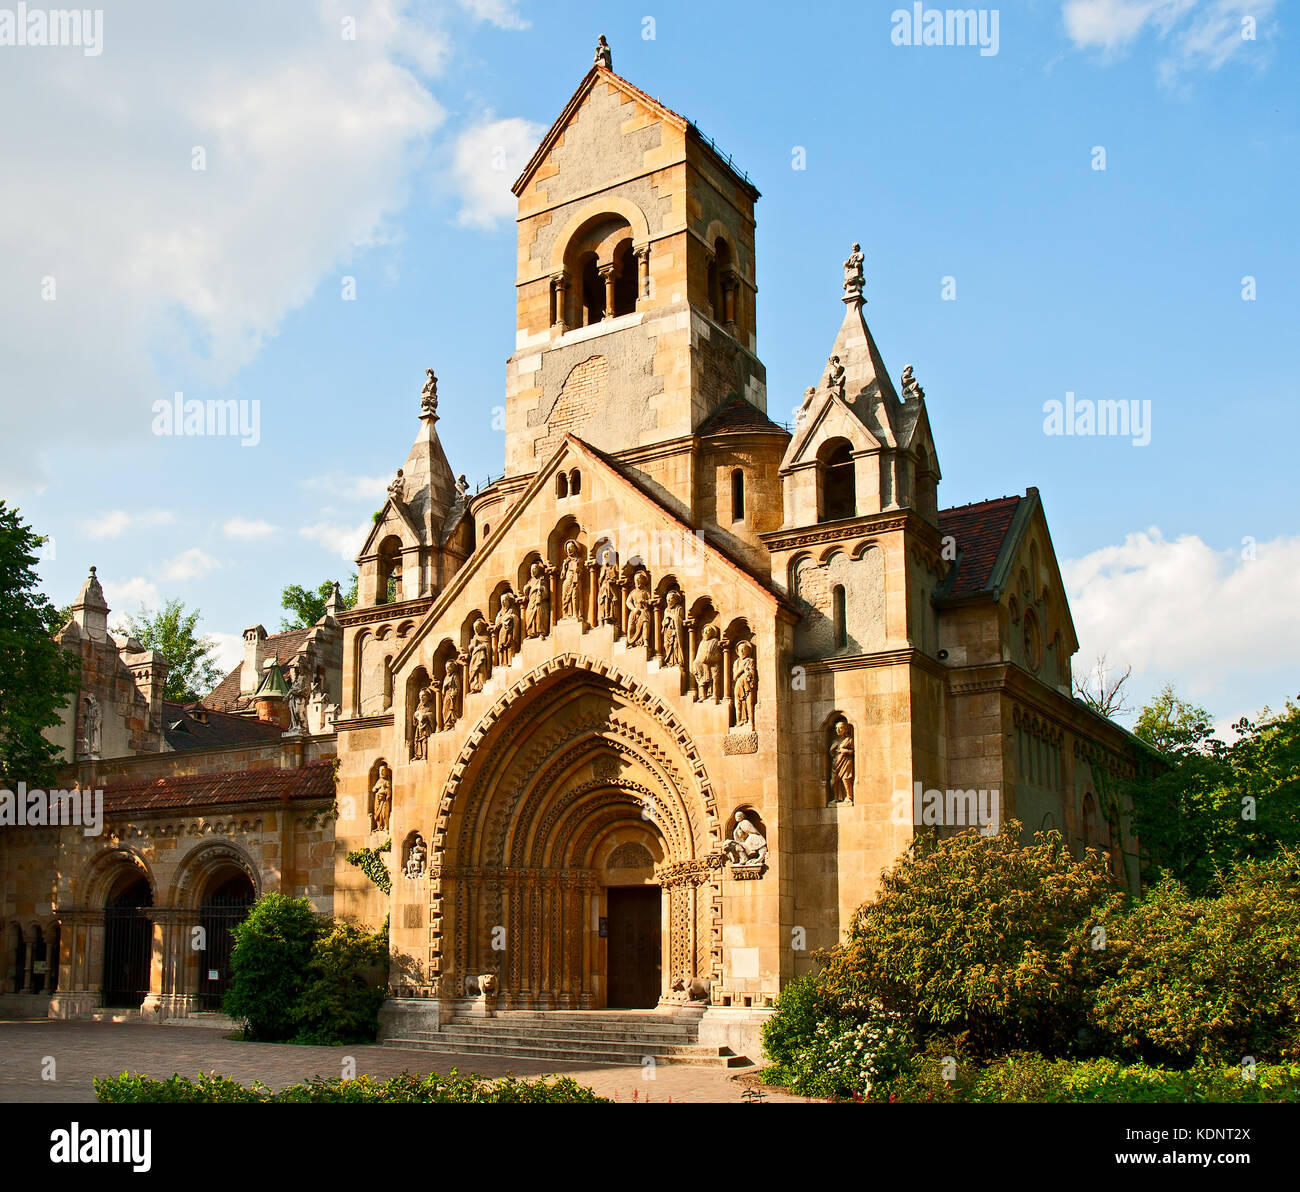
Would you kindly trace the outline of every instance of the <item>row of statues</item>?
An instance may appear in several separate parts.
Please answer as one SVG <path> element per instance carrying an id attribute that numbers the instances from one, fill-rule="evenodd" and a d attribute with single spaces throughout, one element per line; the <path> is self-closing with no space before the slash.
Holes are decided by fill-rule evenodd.
<path id="1" fill-rule="evenodd" d="M 641 568 L 627 575 L 611 550 L 598 560 L 585 561 L 576 542 L 569 541 L 558 569 L 560 617 L 588 621 L 584 569 L 590 572 L 595 586 L 594 623 L 613 626 L 628 646 L 645 648 L 648 656 L 657 653 L 662 668 L 679 667 L 688 677 L 694 701 L 731 702 L 734 728 L 753 731 L 758 695 L 758 670 L 752 642 L 743 639 L 734 642 L 735 661 L 727 662 L 733 642 L 723 640 L 716 625 L 705 624 L 691 653 L 692 618 L 686 614 L 683 594 L 674 587 L 663 595 L 661 620 L 654 616 L 662 604 L 652 591 L 649 572 Z M 430 734 L 452 729 L 462 715 L 464 695 L 483 691 L 496 666 L 510 667 L 525 639 L 548 637 L 552 627 L 553 586 L 558 568 L 538 561 L 530 564 L 527 581 L 518 595 L 508 589 L 500 594 L 498 611 L 490 623 L 482 617 L 475 621 L 465 648 L 444 658 L 441 678 L 432 680 L 418 691 L 410 722 L 411 758 L 426 759 Z"/>

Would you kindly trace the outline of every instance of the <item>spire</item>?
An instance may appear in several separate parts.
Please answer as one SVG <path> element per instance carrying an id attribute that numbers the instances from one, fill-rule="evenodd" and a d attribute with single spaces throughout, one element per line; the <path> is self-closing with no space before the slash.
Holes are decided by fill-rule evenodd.
<path id="1" fill-rule="evenodd" d="M 107 637 L 107 617 L 109 610 L 101 585 L 97 578 L 97 570 L 95 566 L 90 566 L 88 578 L 83 583 L 76 601 L 71 608 L 72 620 L 84 634 L 97 641 L 105 641 Z"/>
<path id="2" fill-rule="evenodd" d="M 325 607 L 325 616 L 332 619 L 337 620 L 338 616 L 344 611 L 339 582 L 335 581 Z"/>

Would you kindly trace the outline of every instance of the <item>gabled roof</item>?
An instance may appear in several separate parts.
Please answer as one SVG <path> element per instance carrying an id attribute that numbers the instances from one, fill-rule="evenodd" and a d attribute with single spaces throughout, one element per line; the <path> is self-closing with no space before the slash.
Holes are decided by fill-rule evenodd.
<path id="1" fill-rule="evenodd" d="M 993 591 L 992 579 L 1018 508 L 1024 498 L 1017 496 L 1007 496 L 939 511 L 939 528 L 942 536 L 952 538 L 956 545 L 957 557 L 945 580 L 942 595 L 946 597 L 960 597 Z"/>
<path id="2" fill-rule="evenodd" d="M 164 739 L 171 750 L 182 751 L 278 740 L 284 731 L 278 723 L 258 720 L 254 717 L 210 710 L 201 703 L 186 705 L 164 700 L 162 715 Z"/>
<path id="3" fill-rule="evenodd" d="M 303 800 L 324 800 L 334 798 L 333 759 L 293 769 L 272 768 L 211 774 L 175 775 L 124 782 L 106 781 L 103 787 L 105 811 L 109 815 L 235 804 L 278 803 Z"/>
<path id="4" fill-rule="evenodd" d="M 661 119 L 683 131 L 698 142 L 749 194 L 752 200 L 758 200 L 760 193 L 747 178 L 737 170 L 692 121 L 649 95 L 621 76 L 603 66 L 592 66 L 546 134 L 511 189 L 516 196 L 520 196 L 538 167 L 544 162 L 579 108 L 598 80 L 606 82 L 642 103 Z"/>

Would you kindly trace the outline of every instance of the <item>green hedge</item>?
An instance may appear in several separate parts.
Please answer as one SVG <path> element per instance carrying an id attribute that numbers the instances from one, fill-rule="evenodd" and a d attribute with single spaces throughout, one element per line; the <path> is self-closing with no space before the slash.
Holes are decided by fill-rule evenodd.
<path id="1" fill-rule="evenodd" d="M 519 1079 L 513 1077 L 485 1078 L 473 1075 L 461 1076 L 454 1067 L 448 1075 L 404 1073 L 380 1082 L 365 1076 L 352 1080 L 311 1080 L 274 1092 L 258 1081 L 248 1088 L 227 1077 L 201 1073 L 195 1082 L 177 1074 L 163 1081 L 124 1072 L 118 1077 L 98 1077 L 92 1080 L 98 1101 L 105 1104 L 317 1103 L 406 1104 L 479 1103 L 586 1104 L 613 1103 L 567 1077 Z"/>

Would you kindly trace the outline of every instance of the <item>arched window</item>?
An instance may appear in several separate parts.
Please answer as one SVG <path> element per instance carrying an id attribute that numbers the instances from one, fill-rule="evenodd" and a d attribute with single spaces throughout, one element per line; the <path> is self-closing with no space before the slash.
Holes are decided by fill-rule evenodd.
<path id="1" fill-rule="evenodd" d="M 832 602 L 834 637 L 835 649 L 841 649 L 847 647 L 848 642 L 846 616 L 846 597 L 844 585 L 836 584 L 833 590 Z"/>
<path id="2" fill-rule="evenodd" d="M 613 313 L 615 317 L 635 312 L 638 288 L 638 267 L 631 238 L 619 242 L 614 251 L 615 276 L 614 291 L 614 309 Z"/>
<path id="3" fill-rule="evenodd" d="M 569 487 L 570 495 L 578 495 L 581 491 L 581 475 L 579 469 L 573 469 L 569 475 Z"/>
<path id="4" fill-rule="evenodd" d="M 581 325 L 592 325 L 603 319 L 605 314 L 605 284 L 600 276 L 597 255 L 593 252 L 584 257 L 581 267 L 581 289 L 582 307 L 584 314 Z"/>
<path id="5" fill-rule="evenodd" d="M 743 521 L 745 516 L 745 477 L 742 469 L 734 469 L 731 474 L 731 518 L 733 522 Z"/>
<path id="6" fill-rule="evenodd" d="M 715 240 L 713 257 L 709 271 L 709 290 L 714 319 L 719 322 L 729 322 L 734 316 L 734 312 L 727 309 L 726 293 L 729 276 L 733 269 L 733 260 L 730 246 L 724 238 L 720 237 Z"/>
<path id="7" fill-rule="evenodd" d="M 562 499 L 567 498 L 569 494 L 569 480 L 566 473 L 561 472 L 557 476 L 556 482 L 557 492 L 557 498 Z"/>
<path id="8" fill-rule="evenodd" d="M 400 539 L 390 535 L 380 544 L 376 603 L 393 603 L 402 600 L 402 567 Z"/>
<path id="9" fill-rule="evenodd" d="M 844 439 L 836 439 L 824 444 L 820 453 L 820 476 L 821 482 L 820 521 L 831 521 L 854 517 L 857 513 L 856 504 L 855 471 L 851 445 Z"/>

